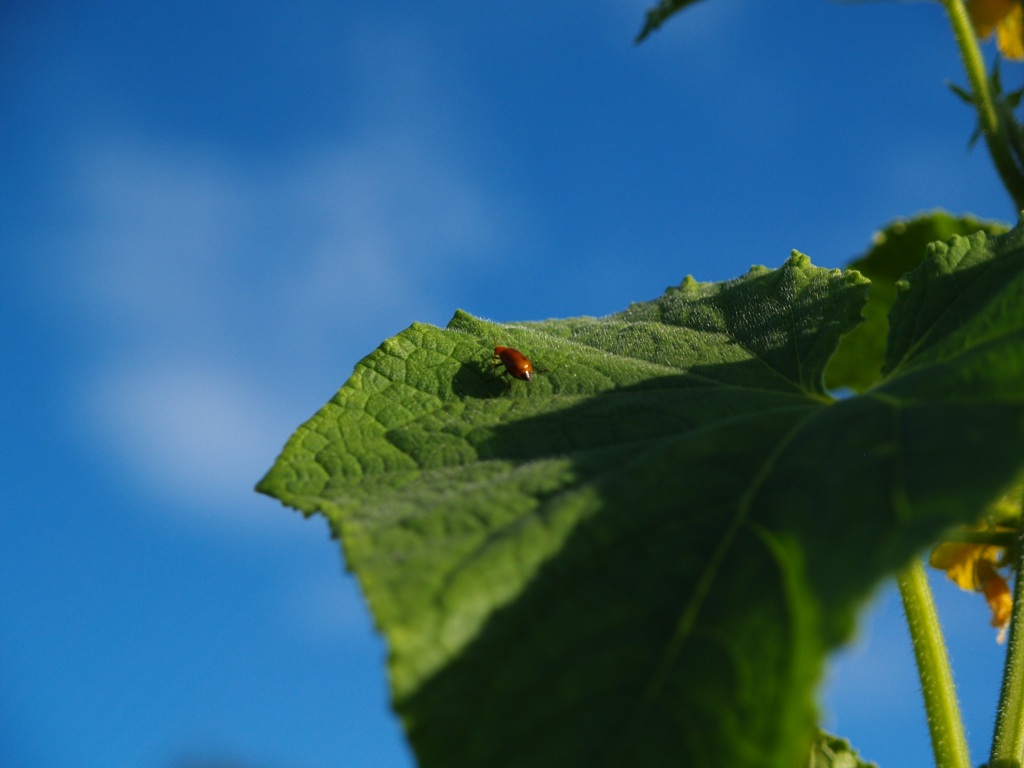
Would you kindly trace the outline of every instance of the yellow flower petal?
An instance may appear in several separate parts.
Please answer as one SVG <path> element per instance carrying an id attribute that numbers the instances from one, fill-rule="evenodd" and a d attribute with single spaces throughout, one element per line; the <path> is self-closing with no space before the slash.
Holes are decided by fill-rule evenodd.
<path id="1" fill-rule="evenodd" d="M 978 37 L 984 40 L 996 33 L 998 49 L 1005 58 L 1013 60 L 1024 60 L 1024 7 L 1021 0 L 968 0 L 966 6 Z"/>
<path id="2" fill-rule="evenodd" d="M 1019 0 L 968 0 L 966 7 L 971 18 L 976 32 L 980 38 L 984 39 L 990 36 L 1002 19 L 1012 12 L 1015 6 L 1019 7 Z"/>
<path id="3" fill-rule="evenodd" d="M 981 559 L 977 564 L 977 573 L 984 595 L 992 613 L 991 626 L 1002 629 L 1008 625 L 1012 611 L 1012 597 L 1007 582 L 1001 575 L 997 573 L 992 563 Z"/>
<path id="4" fill-rule="evenodd" d="M 998 642 L 1002 641 L 1012 613 L 1013 599 L 1007 581 L 996 569 L 1002 564 L 1003 548 L 989 545 L 958 542 L 944 542 L 935 547 L 930 555 L 930 566 L 946 571 L 948 577 L 964 590 L 982 592 L 992 614 L 991 625 L 1002 630 Z"/>
<path id="5" fill-rule="evenodd" d="M 940 543 L 933 550 L 930 557 L 930 565 L 937 569 L 946 571 L 948 577 L 964 590 L 977 591 L 980 586 L 977 581 L 975 570 L 976 563 L 986 547 L 978 544 L 951 542 Z"/>
<path id="6" fill-rule="evenodd" d="M 997 26 L 997 45 L 1002 55 L 1006 58 L 1012 60 L 1024 60 L 1024 7 L 1019 3 L 1014 3 L 1012 9 L 999 22 Z"/>

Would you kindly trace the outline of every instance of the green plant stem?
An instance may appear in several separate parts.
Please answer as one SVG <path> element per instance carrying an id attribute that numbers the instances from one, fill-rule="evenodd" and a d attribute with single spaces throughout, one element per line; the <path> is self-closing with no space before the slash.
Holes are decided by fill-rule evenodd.
<path id="1" fill-rule="evenodd" d="M 1018 211 L 1024 210 L 1024 178 L 1012 155 L 1005 125 L 1000 119 L 990 87 L 990 83 L 972 23 L 962 0 L 941 0 L 949 17 L 969 82 L 974 103 L 990 154 L 1002 181 Z"/>
<path id="2" fill-rule="evenodd" d="M 990 761 L 990 768 L 1018 768 L 1024 761 L 1024 625 L 1024 611 L 1021 606 L 1024 599 L 1024 579 L 1019 578 L 1024 564 L 1024 526 L 1019 530 L 1016 550 L 1017 568 L 1006 661 Z"/>
<path id="3" fill-rule="evenodd" d="M 937 768 L 971 768 L 967 744 L 946 649 L 923 563 L 916 559 L 911 565 L 897 575 L 897 580 L 907 618 L 921 683 L 932 744 Z"/>

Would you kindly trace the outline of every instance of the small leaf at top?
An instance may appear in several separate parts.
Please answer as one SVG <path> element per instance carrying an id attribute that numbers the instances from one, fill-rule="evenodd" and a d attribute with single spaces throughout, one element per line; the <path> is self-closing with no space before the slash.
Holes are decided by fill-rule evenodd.
<path id="1" fill-rule="evenodd" d="M 871 250 L 848 265 L 871 280 L 871 292 L 864 310 L 864 322 L 841 340 L 840 346 L 826 371 L 826 381 L 830 389 L 848 388 L 855 391 L 863 391 L 879 380 L 884 359 L 888 332 L 888 314 L 897 293 L 896 283 L 906 273 L 918 266 L 926 254 L 929 243 L 947 240 L 955 235 L 969 235 L 981 230 L 994 235 L 1007 231 L 1006 226 L 996 222 L 979 220 L 969 216 L 955 217 L 941 210 L 910 219 L 892 222 L 876 235 Z"/>
<path id="2" fill-rule="evenodd" d="M 668 18 L 684 8 L 699 0 L 659 0 L 658 5 L 647 11 L 645 22 L 635 41 L 636 43 L 640 43 L 651 33 L 659 28 Z"/>
<path id="3" fill-rule="evenodd" d="M 955 236 L 947 243 L 930 244 L 928 256 L 919 266 L 896 283 L 897 296 L 890 313 L 890 325 L 884 373 L 924 368 L 934 373 L 940 368 L 956 369 L 960 375 L 970 375 L 966 368 L 985 364 L 990 357 L 1001 356 L 994 364 L 998 369 L 1021 364 L 1013 352 L 1019 343 L 1020 325 L 1024 315 L 1024 280 L 1019 276 L 1024 265 L 1024 227 L 1019 226 L 1007 234 L 995 238 L 981 231 L 967 237 Z"/>

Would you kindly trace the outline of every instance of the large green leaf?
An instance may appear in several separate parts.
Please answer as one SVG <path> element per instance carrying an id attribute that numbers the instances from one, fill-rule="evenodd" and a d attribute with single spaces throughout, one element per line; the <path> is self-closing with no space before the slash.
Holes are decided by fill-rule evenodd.
<path id="1" fill-rule="evenodd" d="M 327 515 L 388 642 L 393 700 L 423 766 L 706 765 L 789 767 L 805 761 L 815 728 L 814 691 L 827 651 L 850 635 L 856 609 L 873 586 L 954 522 L 968 520 L 1013 480 L 1024 464 L 1024 316 L 1021 233 L 1000 240 L 976 239 L 934 251 L 908 279 L 893 312 L 891 376 L 864 395 L 833 402 L 825 393 L 822 373 L 842 334 L 856 326 L 869 284 L 858 273 L 820 270 L 797 253 L 778 270 L 759 268 L 734 281 L 708 285 L 688 279 L 662 297 L 612 316 L 498 326 L 458 312 L 446 330 L 415 324 L 363 360 L 337 396 L 297 431 L 258 488 L 296 508 Z M 497 343 L 529 353 L 538 372 L 530 383 L 498 377 L 488 358 Z"/>

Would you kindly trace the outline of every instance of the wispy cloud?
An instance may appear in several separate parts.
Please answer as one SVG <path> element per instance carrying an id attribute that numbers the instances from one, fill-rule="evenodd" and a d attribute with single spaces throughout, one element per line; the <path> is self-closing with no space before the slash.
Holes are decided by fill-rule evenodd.
<path id="1" fill-rule="evenodd" d="M 311 158 L 308 171 L 290 180 L 286 196 L 300 206 L 304 217 L 316 223 L 320 235 L 310 249 L 304 269 L 296 272 L 287 284 L 286 299 L 321 312 L 342 306 L 346 314 L 358 316 L 382 305 L 422 307 L 448 274 L 487 254 L 494 246 L 501 227 L 494 202 L 457 167 L 407 136 L 375 141 L 358 147 L 322 152 Z"/>
<path id="2" fill-rule="evenodd" d="M 238 371 L 192 364 L 188 361 L 169 361 L 158 367 L 139 369 L 123 364 L 98 369 L 86 390 L 88 422 L 100 445 L 106 446 L 118 461 L 131 468 L 133 476 L 184 511 L 192 509 L 205 516 L 212 509 L 240 515 L 253 486 L 273 458 L 271 446 L 281 443 L 283 434 L 271 400 Z"/>
<path id="3" fill-rule="evenodd" d="M 74 255 L 63 264 L 63 300 L 85 345 L 83 402 L 74 403 L 105 449 L 151 489 L 217 516 L 250 490 L 310 404 L 288 392 L 288 383 L 322 375 L 338 386 L 354 362 L 384 337 L 416 319 L 446 319 L 454 304 L 446 286 L 449 275 L 495 266 L 479 260 L 502 241 L 506 206 L 494 204 L 500 194 L 474 178 L 453 148 L 456 139 L 420 126 L 444 121 L 404 117 L 325 146 L 308 146 L 266 162 L 199 145 L 124 133 L 81 142 L 77 175 L 71 182 Z M 347 340 L 354 345 L 340 371 L 338 360 Z"/>

